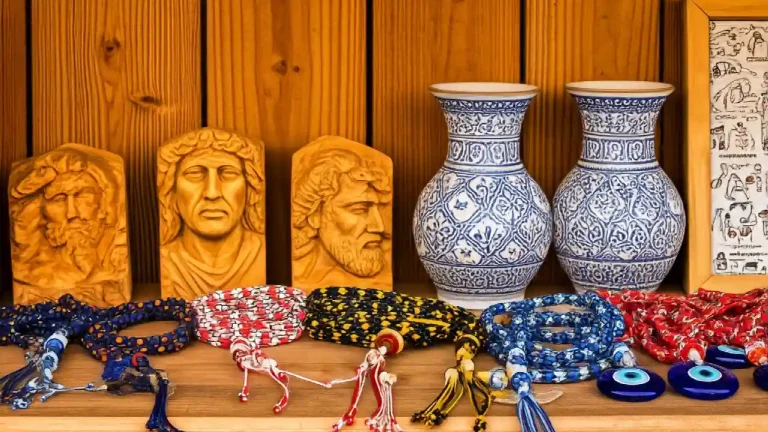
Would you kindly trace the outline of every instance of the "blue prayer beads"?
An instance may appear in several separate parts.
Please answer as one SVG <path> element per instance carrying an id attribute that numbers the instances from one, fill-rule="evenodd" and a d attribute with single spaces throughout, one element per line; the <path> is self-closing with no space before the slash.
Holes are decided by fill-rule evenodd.
<path id="1" fill-rule="evenodd" d="M 623 317 L 618 309 L 594 292 L 588 292 L 583 295 L 571 294 L 557 294 L 490 306 L 480 316 L 481 327 L 487 331 L 486 350 L 504 366 L 513 388 L 518 394 L 517 412 L 523 432 L 543 431 L 549 432 L 554 430 L 548 418 L 531 394 L 531 383 L 562 383 L 582 381 L 593 378 L 611 366 L 634 366 L 634 358 L 624 342 L 614 342 L 624 334 L 625 326 Z M 536 310 L 557 305 L 569 305 L 583 310 L 571 311 L 563 313 Z M 571 348 L 560 350 L 544 347 L 542 343 L 561 344 L 571 344 Z M 495 321 L 498 316 L 506 316 L 508 322 L 502 324 Z M 550 327 L 569 327 L 562 331 L 552 331 Z"/>
<path id="2" fill-rule="evenodd" d="M 618 310 L 595 293 L 589 292 L 584 295 L 570 294 L 559 294 L 538 297 L 521 301 L 494 305 L 484 311 L 481 316 L 481 324 L 488 333 L 486 348 L 501 364 L 507 363 L 510 350 L 516 346 L 524 352 L 524 358 L 516 358 L 514 362 L 524 362 L 533 381 L 537 383 L 558 383 L 582 381 L 590 379 L 611 366 L 615 346 L 614 340 L 624 334 L 625 326 L 623 318 Z M 589 312 L 572 311 L 563 313 L 548 311 L 537 312 L 535 309 L 563 304 L 592 310 Z M 541 343 L 570 344 L 574 346 L 561 351 L 543 347 Z M 494 323 L 494 318 L 499 315 L 508 315 L 510 322 L 506 325 Z M 555 332 L 543 327 L 570 327 L 566 330 Z"/>

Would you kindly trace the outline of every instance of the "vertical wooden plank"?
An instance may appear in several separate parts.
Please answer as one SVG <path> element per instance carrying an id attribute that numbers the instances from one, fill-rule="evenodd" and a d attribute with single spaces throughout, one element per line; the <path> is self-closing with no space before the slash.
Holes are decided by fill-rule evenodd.
<path id="1" fill-rule="evenodd" d="M 520 75 L 520 0 L 434 0 L 424 1 L 402 0 L 373 0 L 373 64 L 372 145 L 392 157 L 394 165 L 394 196 L 393 225 L 395 229 L 393 240 L 394 280 L 399 283 L 429 280 L 416 254 L 411 228 L 414 208 L 420 192 L 442 164 L 447 152 L 447 134 L 445 121 L 436 102 L 427 89 L 430 84 L 451 81 L 491 81 L 518 82 Z"/>
<path id="2" fill-rule="evenodd" d="M 676 90 L 668 99 L 663 108 L 661 116 L 662 144 L 661 151 L 663 168 L 680 192 L 683 193 L 683 175 L 684 171 L 683 160 L 683 58 L 684 0 L 663 0 L 664 16 L 663 26 L 662 57 L 662 80 L 675 86 Z M 667 279 L 668 283 L 678 284 L 682 283 L 687 247 L 684 246 Z"/>
<path id="3" fill-rule="evenodd" d="M 290 281 L 290 177 L 291 157 L 294 151 L 322 135 L 338 135 L 360 142 L 365 142 L 366 118 L 365 56 L 366 34 L 366 0 L 207 0 L 207 56 L 208 126 L 237 130 L 264 142 L 266 153 L 268 282 L 279 283 Z"/>
<path id="4" fill-rule="evenodd" d="M 134 279 L 138 282 L 158 281 L 158 220 L 155 182 L 156 150 L 165 140 L 200 126 L 200 19 L 198 2 L 186 0 L 32 0 L 32 30 L 33 142 L 35 154 L 43 153 L 66 142 L 76 142 L 112 151 L 124 157 L 128 187 L 130 244 Z"/>
<path id="5" fill-rule="evenodd" d="M 27 123 L 26 119 L 27 109 L 26 32 L 25 0 L 3 0 L 0 4 L 0 62 L 0 94 L 2 98 L 0 105 L 0 273 L 0 291 L 11 291 L 11 274 L 9 236 L 7 183 L 11 165 L 15 161 L 25 158 L 27 150 Z"/>
<path id="6" fill-rule="evenodd" d="M 525 76 L 528 83 L 540 86 L 541 92 L 532 103 L 524 129 L 523 156 L 526 167 L 551 200 L 561 181 L 576 163 L 581 152 L 581 124 L 578 110 L 564 87 L 566 83 L 583 80 L 659 80 L 659 14 L 660 0 L 526 0 Z M 567 284 L 569 280 L 558 264 L 552 248 L 550 255 L 534 282 L 550 284 Z"/>

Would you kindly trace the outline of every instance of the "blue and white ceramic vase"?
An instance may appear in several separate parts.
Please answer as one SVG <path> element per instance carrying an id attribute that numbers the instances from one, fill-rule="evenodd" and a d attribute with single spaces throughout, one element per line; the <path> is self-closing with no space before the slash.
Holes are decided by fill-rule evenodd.
<path id="1" fill-rule="evenodd" d="M 591 289 L 655 291 L 671 269 L 682 245 L 686 223 L 683 201 L 673 184 L 656 160 L 654 132 L 659 112 L 666 98 L 674 89 L 670 84 L 646 82 L 596 81 L 567 84 L 566 88 L 573 96 L 581 113 L 583 129 L 582 154 L 577 164 L 560 185 L 555 195 L 553 205 L 555 251 L 562 266 L 578 292 Z"/>
<path id="2" fill-rule="evenodd" d="M 483 309 L 498 302 L 522 299 L 526 288 L 542 264 L 551 243 L 552 225 L 550 205 L 544 193 L 527 172 L 521 162 L 519 149 L 521 128 L 526 111 L 538 89 L 532 85 L 503 83 L 447 83 L 430 86 L 444 114 L 448 129 L 448 153 L 444 164 L 422 191 L 414 212 L 413 231 L 417 253 L 436 287 L 439 299 L 470 309 Z"/>

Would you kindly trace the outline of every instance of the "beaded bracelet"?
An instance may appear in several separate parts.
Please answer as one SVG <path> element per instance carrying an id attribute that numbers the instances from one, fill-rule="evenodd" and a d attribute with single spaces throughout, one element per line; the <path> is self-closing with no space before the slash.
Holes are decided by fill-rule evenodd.
<path id="1" fill-rule="evenodd" d="M 289 343 L 299 338 L 304 328 L 303 322 L 305 315 L 304 308 L 306 297 L 301 290 L 279 285 L 268 285 L 217 291 L 197 298 L 191 302 L 192 312 L 195 319 L 198 339 L 213 346 L 229 348 L 237 365 L 244 371 L 244 385 L 238 396 L 242 402 L 246 402 L 249 394 L 248 377 L 249 370 L 265 374 L 282 386 L 284 394 L 272 410 L 277 414 L 287 406 L 289 398 L 288 375 L 302 377 L 280 369 L 275 360 L 267 357 L 260 348 L 267 346 L 274 346 Z"/>
<path id="2" fill-rule="evenodd" d="M 509 382 L 517 394 L 517 412 L 523 432 L 537 431 L 536 424 L 541 425 L 543 431 L 553 431 L 553 426 L 531 392 L 531 383 L 562 383 L 582 381 L 593 378 L 613 365 L 635 367 L 634 356 L 627 355 L 628 349 L 624 343 L 613 342 L 623 335 L 625 327 L 622 315 L 616 308 L 596 294 L 589 292 L 583 295 L 569 294 L 557 294 L 490 306 L 481 314 L 480 321 L 488 336 L 486 344 L 487 351 L 506 367 L 506 376 L 502 376 L 503 370 L 496 372 L 498 379 L 491 382 L 494 390 L 503 390 Z M 560 313 L 549 311 L 537 312 L 537 308 L 565 305 L 586 309 L 588 312 L 574 311 Z M 570 344 L 574 347 L 562 351 L 543 347 L 540 343 Z M 561 331 L 553 331 L 544 327 L 571 327 L 572 329 Z M 508 318 L 507 323 L 497 323 L 497 318 L 503 315 Z"/>
<path id="3" fill-rule="evenodd" d="M 28 349 L 25 366 L 0 378 L 0 382 L 3 386 L 0 398 L 1 403 L 10 404 L 13 409 L 24 409 L 30 406 L 35 395 L 51 388 L 59 388 L 63 387 L 53 381 L 53 373 L 58 367 L 65 348 L 70 340 L 79 338 L 92 323 L 100 319 L 104 313 L 101 309 L 90 306 L 75 299 L 70 295 L 64 295 L 55 302 L 44 302 L 32 305 L 18 305 L 10 307 L 0 308 L 0 345 L 12 344 Z"/>
<path id="4" fill-rule="evenodd" d="M 331 382 L 338 383 L 355 380 L 356 384 L 350 408 L 334 427 L 335 432 L 345 424 L 351 425 L 354 421 L 358 403 L 366 377 L 373 372 L 370 380 L 378 401 L 377 410 L 366 422 L 374 430 L 401 430 L 394 417 L 391 388 L 397 377 L 384 371 L 385 355 L 398 353 L 406 345 L 417 347 L 431 346 L 439 342 L 454 342 L 457 347 L 457 367 L 447 370 L 445 388 L 434 402 L 426 409 L 413 415 L 412 421 L 420 421 L 430 424 L 439 424 L 458 401 L 465 389 L 469 393 L 478 416 L 475 426 L 485 428 L 484 416 L 490 403 L 488 388 L 474 373 L 472 359 L 482 343 L 483 337 L 478 326 L 477 318 L 470 312 L 439 300 L 414 297 L 380 290 L 339 287 L 330 287 L 313 291 L 307 298 L 307 312 L 306 325 L 310 337 L 325 341 L 371 348 L 354 378 Z"/>
<path id="5" fill-rule="evenodd" d="M 164 432 L 181 432 L 169 422 L 166 413 L 166 405 L 169 394 L 170 384 L 165 371 L 152 368 L 146 355 L 172 353 L 180 350 L 188 344 L 192 335 L 192 325 L 186 302 L 181 299 L 170 299 L 128 303 L 100 311 L 94 317 L 88 316 L 88 323 L 83 322 L 81 315 L 73 320 L 74 334 L 82 334 L 80 341 L 93 357 L 105 363 L 105 368 L 101 378 L 106 384 L 99 386 L 93 383 L 80 387 L 67 387 L 48 381 L 30 381 L 24 388 L 28 394 L 41 394 L 42 402 L 59 393 L 77 391 L 99 392 L 105 391 L 111 394 L 123 395 L 138 392 L 155 392 L 155 405 L 146 425 L 146 429 Z M 151 321 L 177 321 L 181 324 L 174 330 L 160 335 L 145 337 L 132 337 L 119 335 L 119 332 L 131 326 Z M 50 343 L 54 351 L 58 344 Z M 49 340 L 56 340 L 56 332 Z M 66 339 L 57 338 L 62 344 Z"/>
<path id="6" fill-rule="evenodd" d="M 765 347 L 767 317 L 763 313 L 768 302 L 768 289 L 758 289 L 742 294 L 730 294 L 700 289 L 696 294 L 685 296 L 657 293 L 638 293 L 628 292 L 614 293 L 600 292 L 622 311 L 628 324 L 627 341 L 631 343 L 639 343 L 653 356 L 663 363 L 677 363 L 668 371 L 668 380 L 675 390 L 688 397 L 696 399 L 717 400 L 732 396 L 738 390 L 739 384 L 735 375 L 725 368 L 748 367 L 750 363 L 758 366 L 753 375 L 757 385 L 768 390 L 768 351 Z"/>

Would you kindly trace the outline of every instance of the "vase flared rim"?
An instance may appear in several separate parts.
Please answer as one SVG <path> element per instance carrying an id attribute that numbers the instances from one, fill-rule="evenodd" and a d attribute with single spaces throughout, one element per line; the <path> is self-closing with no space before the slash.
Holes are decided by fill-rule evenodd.
<path id="1" fill-rule="evenodd" d="M 533 85 L 518 83 L 494 82 L 448 82 L 429 85 L 428 90 L 437 97 L 454 98 L 494 98 L 498 97 L 513 98 L 526 98 L 535 96 L 538 92 L 538 88 Z"/>
<path id="2" fill-rule="evenodd" d="M 583 96 L 613 96 L 617 95 L 638 96 L 650 97 L 655 96 L 664 96 L 668 95 L 674 91 L 674 86 L 670 84 L 661 82 L 641 81 L 628 81 L 606 80 L 604 81 L 586 81 L 567 83 L 566 90 L 571 94 Z"/>

